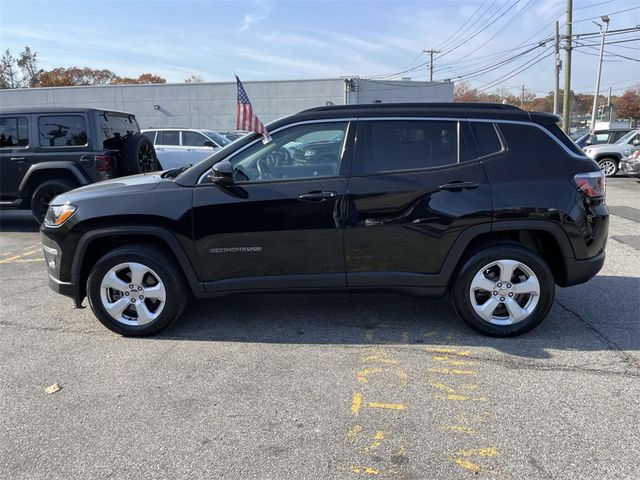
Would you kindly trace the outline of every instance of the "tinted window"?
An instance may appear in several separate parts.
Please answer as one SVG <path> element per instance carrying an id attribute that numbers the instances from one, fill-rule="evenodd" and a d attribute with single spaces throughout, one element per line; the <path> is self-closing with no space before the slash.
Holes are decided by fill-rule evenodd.
<path id="1" fill-rule="evenodd" d="M 609 142 L 609 143 L 613 143 L 615 142 L 624 136 L 627 132 L 625 131 L 621 131 L 617 132 L 612 132 L 611 135 Z"/>
<path id="2" fill-rule="evenodd" d="M 580 155 L 584 155 L 584 153 L 560 128 L 556 123 L 553 123 L 542 126 L 545 128 L 563 144 L 570 150 L 575 153 Z"/>
<path id="3" fill-rule="evenodd" d="M 335 141 L 321 140 L 335 137 L 344 139 L 347 127 L 347 122 L 300 125 L 272 134 L 272 141 L 265 145 L 260 141 L 256 143 L 230 160 L 234 166 L 236 181 L 263 181 L 289 179 L 335 176 L 339 174 L 340 159 L 342 151 L 343 141 Z"/>
<path id="4" fill-rule="evenodd" d="M 146 131 L 148 132 L 143 132 L 143 135 L 147 137 L 152 143 L 155 141 L 156 132 L 154 131 Z"/>
<path id="5" fill-rule="evenodd" d="M 0 119 L 0 148 L 7 148 L 24 147 L 28 146 L 28 142 L 27 119 L 23 117 L 4 117 Z"/>
<path id="6" fill-rule="evenodd" d="M 457 132 L 458 126 L 456 121 L 400 120 L 382 120 L 380 121 L 363 121 L 359 123 L 358 138 L 358 170 L 364 173 L 371 173 L 388 171 L 417 169 L 441 166 L 452 164 L 458 162 L 458 145 Z M 465 154 L 465 159 L 469 156 Z"/>
<path id="7" fill-rule="evenodd" d="M 190 146 L 195 146 L 200 147 L 205 146 L 204 142 L 209 141 L 206 137 L 196 132 L 186 131 L 182 131 L 183 139 L 183 145 Z"/>
<path id="8" fill-rule="evenodd" d="M 502 146 L 494 125 L 492 123 L 476 122 L 471 122 L 471 127 L 479 157 L 480 157 L 496 153 L 502 150 Z"/>
<path id="9" fill-rule="evenodd" d="M 120 149 L 123 140 L 139 131 L 139 128 L 136 122 L 132 117 L 105 113 L 98 113 L 98 123 L 103 144 L 104 149 Z"/>
<path id="10" fill-rule="evenodd" d="M 499 123 L 498 126 L 506 142 L 511 158 L 520 160 L 524 162 L 535 162 L 539 161 L 541 155 L 560 155 L 564 152 L 558 144 L 548 135 L 538 128 L 533 126 L 516 124 L 507 124 Z M 579 151 L 578 147 L 574 143 L 574 147 Z M 571 141 L 566 137 L 569 142 Z"/>
<path id="11" fill-rule="evenodd" d="M 88 139 L 85 119 L 81 116 L 71 115 L 51 116 L 40 117 L 38 121 L 39 139 L 40 146 L 47 147 L 82 146 L 88 144 Z"/>
<path id="12" fill-rule="evenodd" d="M 179 131 L 157 131 L 157 139 L 156 144 L 161 145 L 179 145 Z"/>
<path id="13" fill-rule="evenodd" d="M 224 146 L 229 144 L 230 143 L 231 143 L 227 138 L 214 131 L 207 130 L 203 132 L 216 143 L 220 146 Z"/>

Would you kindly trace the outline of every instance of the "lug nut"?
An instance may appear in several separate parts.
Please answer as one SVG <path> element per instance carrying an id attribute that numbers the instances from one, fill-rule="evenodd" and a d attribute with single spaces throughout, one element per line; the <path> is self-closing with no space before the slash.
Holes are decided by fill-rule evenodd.
<path id="1" fill-rule="evenodd" d="M 502 283 L 498 283 L 497 285 L 498 287 L 502 287 Z"/>
<path id="2" fill-rule="evenodd" d="M 507 288 L 511 288 L 512 286 L 512 284 L 508 283 L 507 286 Z"/>
<path id="3" fill-rule="evenodd" d="M 505 301 L 505 297 L 500 297 L 500 301 L 503 302 Z"/>
<path id="4" fill-rule="evenodd" d="M 131 283 L 129 286 L 130 289 L 133 289 L 134 287 L 133 283 L 132 285 Z"/>
<path id="5" fill-rule="evenodd" d="M 509 294 L 509 297 L 513 297 L 513 293 L 511 291 Z"/>
<path id="6" fill-rule="evenodd" d="M 139 297 L 140 300 L 143 300 L 144 298 L 143 294 L 142 296 L 141 294 Z"/>
<path id="7" fill-rule="evenodd" d="M 136 301 L 136 299 L 135 298 L 131 298 L 131 303 L 135 303 Z"/>
<path id="8" fill-rule="evenodd" d="M 125 296 L 129 296 L 130 295 L 128 291 L 124 292 Z"/>
<path id="9" fill-rule="evenodd" d="M 494 296 L 498 294 L 498 292 L 497 291 L 493 291 L 493 294 Z"/>
<path id="10" fill-rule="evenodd" d="M 143 289 L 143 287 L 139 286 L 138 286 L 137 290 L 140 291 L 144 290 Z"/>

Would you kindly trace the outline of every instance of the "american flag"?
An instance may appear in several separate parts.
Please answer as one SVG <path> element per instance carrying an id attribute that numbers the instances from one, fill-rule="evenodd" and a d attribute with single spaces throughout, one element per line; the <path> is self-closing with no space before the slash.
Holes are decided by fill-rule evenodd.
<path id="1" fill-rule="evenodd" d="M 236 75 L 237 85 L 237 129 L 252 131 L 262 135 L 268 140 L 269 135 L 267 130 L 257 116 L 253 113 L 253 109 L 247 94 L 240 79 Z"/>

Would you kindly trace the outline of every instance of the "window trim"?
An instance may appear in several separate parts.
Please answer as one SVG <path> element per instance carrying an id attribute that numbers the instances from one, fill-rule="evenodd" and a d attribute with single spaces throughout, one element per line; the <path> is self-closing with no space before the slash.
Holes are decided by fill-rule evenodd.
<path id="1" fill-rule="evenodd" d="M 343 146 L 340 157 L 340 167 L 347 148 L 347 141 L 350 136 L 350 130 L 358 119 L 354 117 L 338 118 L 310 120 L 297 122 L 282 126 L 275 130 L 268 132 L 272 135 L 279 132 L 296 126 L 309 124 L 332 123 L 337 123 L 341 122 L 347 124 Z M 297 181 L 325 179 L 349 178 L 350 172 L 342 175 L 315 177 L 306 177 L 291 179 L 271 179 L 267 181 L 253 181 L 238 183 L 238 185 L 243 185 L 258 184 L 262 185 L 270 183 L 277 183 Z M 229 160 L 259 142 L 262 142 L 262 137 L 260 136 L 227 156 L 218 161 Z M 214 183 L 205 181 L 213 166 L 213 164 L 203 172 L 194 186 L 202 185 L 209 186 L 218 186 Z"/>
<path id="2" fill-rule="evenodd" d="M 25 116 L 19 115 L 3 115 L 3 118 L 7 118 L 7 119 L 11 118 L 18 119 L 22 118 L 22 119 L 26 120 L 27 128 L 27 140 L 28 144 L 25 146 L 14 146 L 0 147 L 0 151 L 15 150 L 24 150 L 32 148 L 29 132 L 31 128 L 29 124 L 29 118 Z M 16 128 L 18 128 L 18 124 L 16 124 Z"/>
<path id="3" fill-rule="evenodd" d="M 86 116 L 80 113 L 67 114 L 63 113 L 64 114 L 60 114 L 50 115 L 51 114 L 41 115 L 37 116 L 37 129 L 36 127 L 38 142 L 38 148 L 47 149 L 68 149 L 72 148 L 74 149 L 85 148 L 89 146 L 90 142 L 90 132 L 88 126 L 89 125 Z M 73 117 L 79 117 L 83 119 L 85 127 L 85 132 L 87 135 L 87 142 L 83 145 L 73 145 L 69 146 L 65 145 L 59 146 L 45 146 L 41 145 L 40 140 L 40 119 L 48 117 L 64 117 L 62 116 Z"/>
<path id="4" fill-rule="evenodd" d="M 493 120 L 491 123 L 500 143 L 501 147 L 500 151 L 493 152 L 482 156 L 478 155 L 475 159 L 480 160 L 489 159 L 502 154 L 508 151 L 507 145 L 502 133 L 499 128 Z M 476 143 L 476 139 L 472 129 L 471 131 L 473 136 L 474 143 Z M 490 122 L 477 122 L 480 123 L 488 123 Z M 476 146 L 476 151 L 477 149 L 477 143 Z"/>

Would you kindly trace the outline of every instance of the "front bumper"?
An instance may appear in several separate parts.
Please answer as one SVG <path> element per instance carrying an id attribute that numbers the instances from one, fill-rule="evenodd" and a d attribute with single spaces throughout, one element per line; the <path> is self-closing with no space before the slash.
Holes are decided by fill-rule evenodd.
<path id="1" fill-rule="evenodd" d="M 635 160 L 633 161 L 622 159 L 619 165 L 620 172 L 627 175 L 634 176 L 640 176 L 640 161 Z"/>

